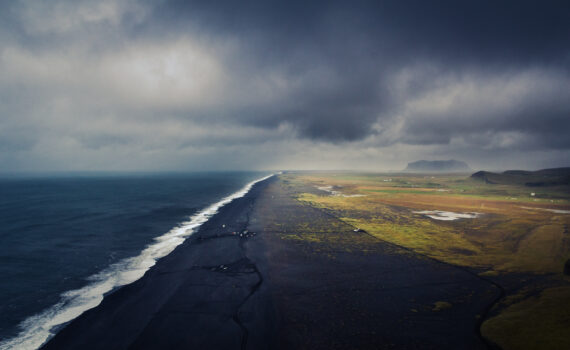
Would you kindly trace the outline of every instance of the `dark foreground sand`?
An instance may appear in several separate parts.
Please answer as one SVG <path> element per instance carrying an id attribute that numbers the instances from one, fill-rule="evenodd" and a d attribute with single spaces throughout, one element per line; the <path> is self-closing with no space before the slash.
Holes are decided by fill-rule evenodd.
<path id="1" fill-rule="evenodd" d="M 304 206 L 293 199 L 286 184 L 275 177 L 256 185 L 246 196 L 227 205 L 195 234 L 168 256 L 160 260 L 142 279 L 111 294 L 96 308 L 88 311 L 69 324 L 45 345 L 43 349 L 291 349 L 355 348 L 366 349 L 484 349 L 489 346 L 478 336 L 478 317 L 497 295 L 497 289 L 466 271 L 425 258 L 387 244 L 340 222 L 323 211 Z M 297 233 L 301 225 L 312 225 L 315 233 L 311 239 Z M 238 237 L 230 232 L 246 230 L 257 233 L 249 237 Z M 434 302 L 445 301 L 451 304 L 438 311 L 434 311 Z"/>

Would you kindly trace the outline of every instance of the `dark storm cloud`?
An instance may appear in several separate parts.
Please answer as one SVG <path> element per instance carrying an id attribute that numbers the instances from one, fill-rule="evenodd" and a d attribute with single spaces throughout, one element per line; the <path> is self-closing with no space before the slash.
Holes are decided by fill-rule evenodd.
<path id="1" fill-rule="evenodd" d="M 308 43 L 316 44 L 316 49 L 337 46 L 339 53 L 361 39 L 366 39 L 369 53 L 361 52 L 361 56 L 371 53 L 389 56 L 395 53 L 424 52 L 441 57 L 474 55 L 478 58 L 487 57 L 503 57 L 508 60 L 551 59 L 560 54 L 568 61 L 567 50 L 569 28 L 568 2 L 564 1 L 455 1 L 451 0 L 439 1 L 322 1 L 246 1 L 237 3 L 233 1 L 179 1 L 165 1 L 155 12 L 155 18 L 161 21 L 161 25 L 185 26 L 194 23 L 219 33 L 245 35 L 258 39 L 262 37 L 268 39 L 262 50 L 269 48 L 282 52 L 297 48 Z M 392 49 L 396 52 L 383 52 L 382 49 Z"/>
<path id="2" fill-rule="evenodd" d="M 370 157 L 384 158 L 386 168 L 417 157 L 476 157 L 497 156 L 496 164 L 534 151 L 535 164 L 544 164 L 544 152 L 557 151 L 547 160 L 562 166 L 570 151 L 570 75 L 570 6 L 567 1 L 279 1 L 87 0 L 79 1 L 57 0 L 50 2 L 14 1 L 0 5 L 0 150 L 0 165 L 23 164 L 33 169 L 34 158 L 63 167 L 73 163 L 96 168 L 119 164 L 130 169 L 184 164 L 188 158 L 197 166 L 259 166 L 320 166 L 315 160 L 327 159 L 324 153 L 334 154 L 324 166 L 339 168 L 370 164 Z"/>
<path id="3" fill-rule="evenodd" d="M 238 57 L 231 57 L 229 64 L 248 74 L 279 71 L 287 81 L 303 80 L 277 104 L 243 116 L 245 122 L 276 124 L 285 121 L 295 125 L 303 137 L 333 141 L 358 140 L 374 133 L 373 124 L 379 119 L 389 124 L 409 98 L 428 93 L 435 88 L 433 76 L 481 73 L 486 76 L 510 74 L 525 74 L 526 70 L 558 70 L 562 76 L 553 78 L 552 84 L 557 85 L 568 80 L 567 72 L 570 65 L 570 10 L 567 2 L 550 2 L 408 1 L 302 2 L 248 1 L 244 2 L 170 1 L 161 4 L 153 15 L 157 23 L 166 30 L 180 30 L 197 28 L 211 36 L 238 38 L 241 52 Z M 543 99 L 520 101 L 524 106 L 512 104 L 511 110 L 486 111 L 484 98 L 474 103 L 482 104 L 481 114 L 505 113 L 507 115 L 481 116 L 487 122 L 479 127 L 487 130 L 524 129 L 528 132 L 539 132 L 543 127 L 567 130 L 568 96 L 557 99 L 542 95 Z M 451 137 L 463 134 L 467 125 L 453 121 L 458 113 L 471 114 L 477 119 L 478 110 L 459 110 L 474 107 L 457 105 L 455 110 L 429 116 L 422 112 L 407 116 L 405 132 L 399 140 L 413 144 L 447 143 Z M 396 72 L 425 62 L 432 66 L 433 73 L 424 80 L 419 76 L 395 97 L 392 91 Z M 541 95 L 541 91 L 530 90 L 524 93 Z M 487 88 L 488 83 L 480 82 L 479 90 Z M 422 120 L 438 120 L 438 125 Z M 320 69 L 324 77 L 313 74 Z M 533 81 L 525 82 L 532 88 Z"/>

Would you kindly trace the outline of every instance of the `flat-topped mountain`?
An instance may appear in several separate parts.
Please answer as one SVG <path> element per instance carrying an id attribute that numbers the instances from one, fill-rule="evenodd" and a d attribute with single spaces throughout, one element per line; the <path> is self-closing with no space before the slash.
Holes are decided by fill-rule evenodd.
<path id="1" fill-rule="evenodd" d="M 560 168 L 544 169 L 536 171 L 510 170 L 501 173 L 497 173 L 486 171 L 479 171 L 471 175 L 471 178 L 478 179 L 490 184 L 514 184 L 523 185 L 531 187 L 556 186 L 565 186 L 570 185 L 570 167 Z"/>
<path id="2" fill-rule="evenodd" d="M 435 160 L 433 161 L 423 160 L 413 162 L 409 163 L 404 171 L 409 172 L 468 172 L 472 170 L 469 167 L 465 162 L 456 160 Z"/>

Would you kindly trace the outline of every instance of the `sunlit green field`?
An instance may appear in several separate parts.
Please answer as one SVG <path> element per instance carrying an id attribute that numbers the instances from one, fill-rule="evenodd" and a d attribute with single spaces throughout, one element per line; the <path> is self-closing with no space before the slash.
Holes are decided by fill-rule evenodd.
<path id="1" fill-rule="evenodd" d="M 512 274 L 526 274 L 534 276 L 549 276 L 549 286 L 528 285 L 500 303 L 501 314 L 483 323 L 482 333 L 505 349 L 531 349 L 548 339 L 549 348 L 570 348 L 570 336 L 560 336 L 570 333 L 570 290 L 568 277 L 563 274 L 564 263 L 570 258 L 570 192 L 568 187 L 529 187 L 519 184 L 488 184 L 465 175 L 356 174 L 301 173 L 281 175 L 286 183 L 296 191 L 298 200 L 306 204 L 326 210 L 343 221 L 363 230 L 376 237 L 450 264 L 475 269 L 480 275 L 500 281 L 500 277 Z M 429 217 L 426 211 L 443 211 L 472 217 L 453 220 L 443 220 L 437 215 Z M 537 320 L 544 326 L 536 327 Z M 537 341 L 528 341 L 529 336 Z"/>

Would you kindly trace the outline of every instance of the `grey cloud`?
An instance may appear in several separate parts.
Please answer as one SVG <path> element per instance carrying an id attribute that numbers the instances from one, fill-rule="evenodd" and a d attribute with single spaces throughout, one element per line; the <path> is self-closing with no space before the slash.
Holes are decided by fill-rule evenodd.
<path id="1" fill-rule="evenodd" d="M 405 117 L 405 124 L 403 128 L 404 142 L 418 143 L 449 143 L 452 137 L 466 137 L 473 134 L 485 134 L 517 133 L 521 135 L 517 143 L 511 143 L 509 147 L 521 147 L 526 148 L 530 145 L 543 148 L 570 148 L 570 143 L 565 136 L 570 127 L 570 102 L 570 79 L 565 71 L 541 69 L 505 73 L 499 72 L 480 72 L 463 77 L 447 79 L 444 85 L 408 101 L 401 112 Z"/>
<path id="2" fill-rule="evenodd" d="M 273 108 L 257 108 L 252 115 L 269 125 L 278 125 L 283 119 L 296 125 L 300 136 L 331 141 L 359 140 L 375 133 L 372 126 L 378 117 L 385 125 L 401 110 L 407 99 L 438 88 L 435 75 L 462 74 L 482 68 L 499 75 L 520 71 L 557 68 L 565 77 L 570 57 L 570 28 L 561 10 L 566 5 L 562 2 L 550 2 L 541 6 L 528 2 L 503 2 L 499 4 L 488 2 L 473 4 L 444 1 L 429 3 L 423 1 L 381 2 L 358 1 L 348 6 L 342 2 L 315 2 L 305 6 L 303 2 L 248 2 L 238 5 L 226 2 L 213 5 L 207 2 L 173 2 L 162 4 L 167 9 L 157 15 L 158 21 L 170 28 L 205 27 L 215 36 L 238 37 L 242 50 L 237 57 L 237 69 L 253 74 L 279 69 L 285 80 L 294 81 L 306 73 L 310 78 L 283 99 Z M 428 115 L 424 112 L 424 119 L 441 121 L 439 128 L 418 122 L 408 127 L 398 140 L 414 144 L 447 143 L 463 126 L 453 129 L 455 115 Z M 414 86 L 396 101 L 391 94 L 394 72 L 415 66 L 418 62 L 427 62 L 439 67 L 429 74 L 413 79 Z M 532 104 L 524 100 L 527 115 L 540 115 L 553 122 L 544 124 L 556 125 L 558 105 L 550 105 L 550 98 L 535 90 L 539 97 Z M 341 77 L 329 86 L 315 86 L 311 71 L 316 67 L 326 67 L 329 76 Z M 513 118 L 495 117 L 495 123 L 488 123 L 487 130 L 502 129 L 501 122 L 513 125 Z M 497 111 L 527 119 L 514 103 L 509 111 Z M 239 60 L 242 55 L 250 60 L 244 64 Z M 414 133 L 414 128 L 421 129 L 421 133 Z M 484 99 L 476 104 L 485 105 Z M 526 81 L 531 88 L 534 82 Z"/>
<path id="3" fill-rule="evenodd" d="M 47 3 L 19 1 L 0 5 L 0 131 L 4 153 L 0 160 L 2 167 L 46 167 L 38 158 L 52 159 L 54 166 L 108 167 L 123 164 L 129 168 L 201 166 L 220 167 L 210 156 L 229 166 L 260 167 L 282 164 L 343 168 L 342 163 L 358 168 L 357 161 L 369 166 L 365 157 L 379 159 L 377 167 L 401 165 L 395 154 L 402 151 L 403 157 L 470 155 L 461 149 L 476 149 L 472 158 L 495 154 L 500 157 L 533 151 L 537 158 L 550 150 L 560 156 L 551 160 L 562 164 L 570 151 L 568 138 L 570 106 L 570 25 L 567 19 L 568 3 L 555 1 L 539 4 L 533 2 L 379 1 L 246 1 L 242 2 L 105 0 L 101 2 L 59 0 Z M 342 164 L 321 155 L 333 151 Z"/>

